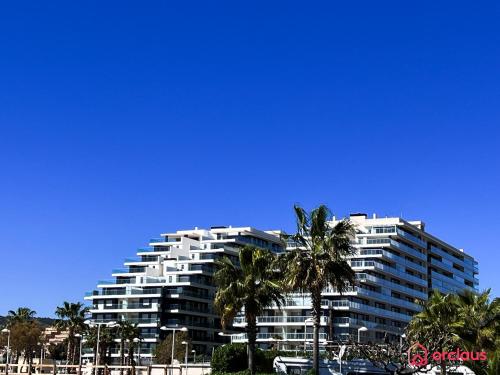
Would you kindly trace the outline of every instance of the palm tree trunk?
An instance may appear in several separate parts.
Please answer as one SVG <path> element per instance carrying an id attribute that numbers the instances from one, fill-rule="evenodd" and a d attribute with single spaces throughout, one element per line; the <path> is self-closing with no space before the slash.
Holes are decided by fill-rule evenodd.
<path id="1" fill-rule="evenodd" d="M 124 341 L 123 336 L 122 339 L 120 341 L 120 365 L 123 366 L 124 366 L 125 357 L 124 348 Z M 121 368 L 120 371 L 120 375 L 123 375 L 123 368 Z"/>
<path id="2" fill-rule="evenodd" d="M 246 326 L 248 341 L 248 369 L 252 375 L 256 374 L 255 373 L 255 348 L 257 332 L 256 321 L 256 317 L 252 314 L 246 313 L 247 327 Z M 244 311 L 248 311 L 247 309 Z"/>
<path id="3" fill-rule="evenodd" d="M 440 364 L 441 370 L 441 375 L 446 375 L 447 373 L 446 362 L 445 360 L 441 360 Z"/>
<path id="4" fill-rule="evenodd" d="M 73 329 L 70 328 L 68 332 L 68 338 L 67 357 L 67 364 L 72 364 L 72 360 L 73 342 Z"/>
<path id="5" fill-rule="evenodd" d="M 316 375 L 319 375 L 319 335 L 321 312 L 321 289 L 317 288 L 311 291 L 312 305 L 312 312 L 314 325 L 313 336 L 313 369 Z"/>
<path id="6" fill-rule="evenodd" d="M 28 374 L 31 375 L 32 373 L 32 354 L 30 354 L 32 353 L 28 354 Z M 31 350 L 30 351 L 31 353 Z"/>
<path id="7" fill-rule="evenodd" d="M 334 318 L 333 309 L 331 306 L 329 309 L 329 340 L 333 342 L 334 338 Z M 332 352 L 332 347 L 330 347 L 328 352 Z"/>
<path id="8" fill-rule="evenodd" d="M 128 353 L 128 365 L 133 367 L 133 363 L 134 349 L 135 349 L 132 343 L 129 344 Z M 130 375 L 131 372 L 130 369 L 127 369 L 127 374 Z M 173 367 L 173 364 L 172 365 Z"/>

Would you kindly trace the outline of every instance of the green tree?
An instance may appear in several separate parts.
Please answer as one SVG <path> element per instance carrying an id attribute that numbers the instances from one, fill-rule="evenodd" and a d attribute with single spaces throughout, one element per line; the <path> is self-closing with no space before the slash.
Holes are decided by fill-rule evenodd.
<path id="1" fill-rule="evenodd" d="M 32 370 L 33 357 L 34 353 L 38 348 L 38 344 L 42 336 L 42 331 L 38 323 L 31 321 L 19 321 L 14 323 L 10 326 L 11 334 L 11 348 L 18 353 L 23 353 L 24 358 L 28 365 L 28 373 L 31 374 Z"/>
<path id="2" fill-rule="evenodd" d="M 59 343 L 55 344 L 53 343 L 49 344 L 48 349 L 48 356 L 54 361 L 58 360 L 62 360 L 66 357 L 67 349 L 67 342 L 63 342 L 65 343 Z"/>
<path id="3" fill-rule="evenodd" d="M 94 364 L 99 364 L 108 363 L 109 356 L 109 352 L 111 348 L 114 344 L 114 340 L 117 336 L 116 329 L 111 327 L 101 326 L 100 330 L 99 339 L 99 355 L 97 356 L 97 346 L 98 326 L 86 326 L 84 334 L 86 339 L 85 346 L 93 349 L 94 360 Z M 99 363 L 97 363 L 97 359 L 99 359 Z"/>
<path id="4" fill-rule="evenodd" d="M 464 347 L 470 351 L 494 351 L 496 348 L 496 344 L 500 327 L 500 299 L 496 298 L 490 302 L 490 289 L 480 293 L 475 293 L 468 290 L 457 296 L 457 320 L 454 325 L 454 330 L 462 341 Z"/>
<path id="5" fill-rule="evenodd" d="M 59 318 L 56 323 L 56 328 L 68 331 L 68 337 L 67 358 L 68 364 L 76 364 L 75 359 L 77 356 L 78 345 L 76 345 L 76 339 L 75 334 L 83 332 L 85 328 L 85 315 L 88 311 L 88 308 L 81 303 L 71 303 L 65 301 L 62 306 L 57 307 L 55 313 Z"/>
<path id="6" fill-rule="evenodd" d="M 216 263 L 217 267 L 214 278 L 218 287 L 214 301 L 215 308 L 221 316 L 221 323 L 224 330 L 231 324 L 237 313 L 243 310 L 246 318 L 246 329 L 248 340 L 248 368 L 251 374 L 255 374 L 255 347 L 257 331 L 257 316 L 261 314 L 265 308 L 274 303 L 280 307 L 284 299 L 281 289 L 277 279 L 277 274 L 274 268 L 275 258 L 270 251 L 250 246 L 246 246 L 239 251 L 239 265 L 235 265 L 226 257 Z"/>
<path id="7" fill-rule="evenodd" d="M 408 334 L 410 342 L 416 342 L 425 343 L 426 347 L 432 352 L 437 351 L 442 352 L 453 348 L 460 340 L 454 332 L 454 327 L 457 323 L 458 319 L 458 299 L 456 295 L 450 294 L 442 294 L 439 290 L 435 289 L 429 299 L 423 306 L 423 310 L 417 314 L 413 316 L 408 327 Z M 446 361 L 441 361 L 440 365 L 442 375 L 446 375 L 447 369 L 447 365 Z"/>
<path id="8" fill-rule="evenodd" d="M 496 298 L 490 301 L 490 289 L 480 293 L 475 293 L 471 291 L 465 291 L 461 294 L 457 296 L 457 307 L 456 320 L 453 324 L 453 329 L 460 341 L 460 347 L 472 352 L 483 351 L 488 352 L 489 362 L 477 361 L 470 361 L 466 363 L 477 375 L 484 374 L 488 374 L 488 367 L 498 368 L 498 359 L 500 355 L 500 299 Z"/>
<path id="9" fill-rule="evenodd" d="M 339 221 L 336 225 L 332 225 L 332 217 L 328 208 L 322 205 L 308 213 L 302 207 L 294 205 L 296 219 L 297 231 L 294 235 L 282 235 L 286 241 L 291 241 L 297 246 L 294 250 L 287 252 L 280 257 L 280 268 L 287 271 L 282 273 L 283 277 L 283 287 L 288 291 L 310 292 L 312 302 L 312 315 L 314 323 L 313 344 L 313 367 L 315 374 L 319 373 L 319 341 L 320 319 L 322 314 L 321 307 L 321 294 L 323 289 L 329 285 L 341 292 L 345 291 L 349 286 L 354 284 L 355 275 L 346 258 L 354 253 L 351 241 L 355 235 L 354 225 L 348 220 Z"/>
<path id="10" fill-rule="evenodd" d="M 162 342 L 156 346 L 155 353 L 156 363 L 161 364 L 171 364 L 172 344 L 172 334 L 168 334 Z M 175 338 L 174 359 L 175 359 L 182 363 L 184 361 L 186 346 L 180 343 L 184 342 L 182 341 L 188 342 L 188 354 L 192 348 L 191 341 L 189 337 L 187 332 L 179 331 L 175 333 Z"/>
<path id="11" fill-rule="evenodd" d="M 129 321 L 119 321 L 115 328 L 117 336 L 120 340 L 120 361 L 122 366 L 126 364 L 131 366 L 135 365 L 134 358 L 134 352 L 136 348 L 137 343 L 133 340 L 140 337 L 140 330 L 137 324 L 130 323 Z M 128 357 L 126 362 L 125 351 L 125 347 L 127 342 L 128 344 Z M 123 369 L 121 369 L 119 373 L 123 374 Z M 137 348 L 140 350 L 140 347 Z"/>

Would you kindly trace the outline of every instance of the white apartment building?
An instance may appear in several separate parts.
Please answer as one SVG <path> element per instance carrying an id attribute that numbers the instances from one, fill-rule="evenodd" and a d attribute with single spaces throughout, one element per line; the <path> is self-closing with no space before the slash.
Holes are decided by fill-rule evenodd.
<path id="1" fill-rule="evenodd" d="M 285 251 L 277 231 L 262 231 L 249 227 L 213 227 L 209 229 L 194 229 L 162 234 L 161 238 L 151 240 L 148 248 L 138 249 L 137 258 L 124 260 L 125 268 L 112 271 L 113 280 L 99 281 L 98 288 L 84 297 L 92 303 L 92 319 L 97 322 L 128 320 L 139 325 L 141 332 L 141 357 L 143 362 L 150 361 L 154 347 L 166 334 L 160 326 L 187 327 L 197 353 L 210 353 L 213 347 L 226 342 L 228 338 L 217 335 L 221 330 L 219 318 L 213 309 L 213 299 L 216 289 L 212 279 L 215 260 L 225 256 L 236 262 L 239 249 L 248 244 L 268 249 L 275 253 Z M 456 292 L 467 288 L 478 290 L 477 264 L 472 257 L 426 232 L 421 221 L 406 221 L 400 218 L 369 218 L 363 214 L 354 214 L 349 217 L 356 225 L 356 237 L 353 243 L 357 253 L 349 260 L 359 283 L 341 295 L 332 289 L 325 289 L 323 297 L 323 309 L 321 341 L 357 339 L 358 329 L 364 327 L 360 335 L 363 341 L 397 340 L 411 317 L 422 308 L 416 302 L 426 300 L 430 291 L 435 288 L 445 292 Z M 290 294 L 282 309 L 270 308 L 258 320 L 258 343 L 263 348 L 272 346 L 292 350 L 303 346 L 305 341 L 312 340 L 312 326 L 308 322 L 311 312 L 309 295 Z M 243 331 L 245 324 L 244 317 L 235 318 L 234 329 Z M 246 342 L 245 334 L 236 334 L 231 337 L 232 342 Z M 112 351 L 112 356 L 118 360 L 119 350 L 118 344 Z M 295 245 L 288 242 L 287 249 L 292 249 Z"/>
<path id="2" fill-rule="evenodd" d="M 325 289 L 323 295 L 323 315 L 321 323 L 320 341 L 333 341 L 358 340 L 358 334 L 362 342 L 380 342 L 385 339 L 398 342 L 400 336 L 413 315 L 422 309 L 417 302 L 426 300 L 432 289 L 438 289 L 443 292 L 459 292 L 465 289 L 478 290 L 478 281 L 476 277 L 478 273 L 477 262 L 469 255 L 426 232 L 424 223 L 420 221 L 407 221 L 396 217 L 386 218 L 368 217 L 364 214 L 352 214 L 349 219 L 356 225 L 356 237 L 353 244 L 357 251 L 350 260 L 351 266 L 356 274 L 357 284 L 341 295 L 337 291 L 330 288 Z M 275 307 L 268 309 L 264 315 L 258 318 L 259 333 L 257 338 L 262 347 L 278 347 L 282 349 L 294 349 L 307 347 L 307 340 L 312 340 L 312 322 L 306 321 L 311 317 L 310 299 L 308 295 L 292 294 L 281 309 Z M 246 342 L 246 335 L 233 335 L 233 342 Z M 234 326 L 245 327 L 245 321 L 243 317 L 238 317 Z M 287 250 L 294 248 L 295 244 L 288 243 Z"/>
<path id="3" fill-rule="evenodd" d="M 160 238 L 150 240 L 148 247 L 139 249 L 136 258 L 125 259 L 124 268 L 112 270 L 113 279 L 98 281 L 97 290 L 87 293 L 85 297 L 92 304 L 91 309 L 92 320 L 97 323 L 114 322 L 121 320 L 127 320 L 138 325 L 141 332 L 141 360 L 142 364 L 150 362 L 154 348 L 169 332 L 162 331 L 159 327 L 186 327 L 197 354 L 211 353 L 212 347 L 228 342 L 228 338 L 219 336 L 221 330 L 220 321 L 213 308 L 213 300 L 216 289 L 213 281 L 214 261 L 224 256 L 238 263 L 238 249 L 248 244 L 268 249 L 277 253 L 284 250 L 279 238 L 274 234 L 247 227 L 213 227 L 209 230 L 201 229 L 187 230 L 162 234 Z M 118 362 L 120 354 L 118 342 L 111 350 L 113 361 Z M 86 357 L 92 357 L 91 351 L 87 351 Z"/>

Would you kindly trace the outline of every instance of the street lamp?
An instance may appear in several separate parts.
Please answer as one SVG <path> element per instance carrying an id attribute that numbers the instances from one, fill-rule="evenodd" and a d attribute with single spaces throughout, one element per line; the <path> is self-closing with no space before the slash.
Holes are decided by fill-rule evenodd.
<path id="1" fill-rule="evenodd" d="M 78 333 L 73 336 L 79 339 L 79 363 L 81 366 L 82 360 L 82 352 L 83 338 L 82 334 L 78 334 Z"/>
<path id="2" fill-rule="evenodd" d="M 102 325 L 104 325 L 108 327 L 112 327 L 116 325 L 116 321 L 104 322 L 97 322 L 89 320 L 85 320 L 84 323 L 90 327 L 96 327 L 97 325 L 97 337 L 96 354 L 94 359 L 96 367 L 97 366 L 99 365 L 99 355 L 100 335 L 100 329 Z"/>
<path id="3" fill-rule="evenodd" d="M 141 366 L 141 356 L 140 358 L 141 350 L 141 338 L 135 338 L 133 340 L 135 343 L 139 343 L 138 348 L 138 358 L 137 363 L 138 361 L 138 366 Z"/>
<path id="4" fill-rule="evenodd" d="M 194 348 L 191 352 L 193 353 L 193 363 L 196 363 L 196 351 Z"/>
<path id="5" fill-rule="evenodd" d="M 406 334 L 404 332 L 401 336 L 400 334 L 400 350 L 402 349 L 403 345 L 403 338 L 404 340 L 406 338 Z"/>
<path id="6" fill-rule="evenodd" d="M 312 323 L 315 321 L 311 318 L 306 318 L 304 322 L 304 352 L 308 351 L 307 350 L 307 323 Z"/>
<path id="7" fill-rule="evenodd" d="M 186 341 L 182 341 L 181 344 L 185 345 L 185 375 L 187 375 L 188 367 L 187 369 L 188 363 L 188 346 L 190 344 Z"/>
<path id="8" fill-rule="evenodd" d="M 176 330 L 183 331 L 181 332 L 186 332 L 188 331 L 187 327 L 177 328 L 179 327 L 172 327 L 163 326 L 159 328 L 161 329 L 159 330 L 169 331 L 169 330 L 173 331 L 172 336 L 172 343 L 171 362 L 171 369 L 173 375 L 174 354 L 175 342 L 175 334 Z"/>
<path id="9" fill-rule="evenodd" d="M 44 348 L 44 343 L 42 342 L 38 342 L 38 345 L 40 345 L 40 351 L 39 368 L 39 372 L 41 373 L 43 372 L 42 363 L 43 365 Z"/>
<path id="10" fill-rule="evenodd" d="M 11 332 L 9 329 L 5 328 L 0 332 L 4 333 L 8 333 L 7 346 L 6 363 L 5 374 L 8 375 L 9 362 L 10 358 L 9 359 L 10 349 L 10 336 Z"/>
<path id="11" fill-rule="evenodd" d="M 363 327 L 358 328 L 358 344 L 359 344 L 361 340 L 360 335 L 361 331 L 362 332 L 368 331 L 368 328 L 363 326 Z"/>
<path id="12" fill-rule="evenodd" d="M 339 365 L 339 371 L 342 375 L 342 358 L 345 352 L 347 347 L 346 345 L 341 345 L 343 346 L 340 346 L 338 357 Z"/>

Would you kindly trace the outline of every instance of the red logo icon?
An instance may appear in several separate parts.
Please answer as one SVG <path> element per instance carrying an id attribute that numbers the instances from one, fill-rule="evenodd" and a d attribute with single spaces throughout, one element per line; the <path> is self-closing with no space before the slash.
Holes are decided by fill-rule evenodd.
<path id="1" fill-rule="evenodd" d="M 412 366 L 418 367 L 422 367 L 427 366 L 428 362 L 428 349 L 424 346 L 418 342 L 414 344 L 408 349 L 407 355 L 408 353 L 408 363 Z"/>

